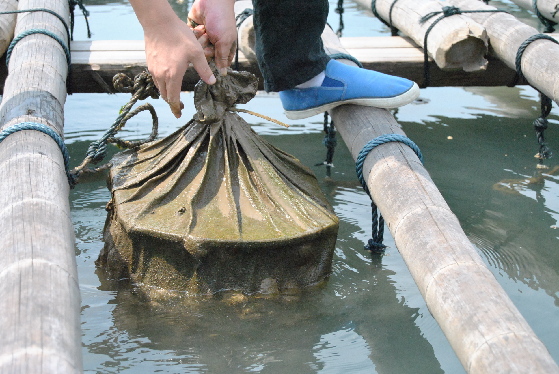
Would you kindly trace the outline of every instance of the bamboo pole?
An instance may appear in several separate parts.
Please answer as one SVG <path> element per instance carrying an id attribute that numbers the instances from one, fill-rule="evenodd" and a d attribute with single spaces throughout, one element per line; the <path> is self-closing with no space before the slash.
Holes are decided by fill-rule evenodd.
<path id="1" fill-rule="evenodd" d="M 537 9 L 541 15 L 546 19 L 555 22 L 559 22 L 559 0 L 537 0 L 536 5 Z M 533 0 L 512 0 L 512 2 L 521 7 L 536 13 Z"/>
<path id="2" fill-rule="evenodd" d="M 38 131 L 27 130 L 14 133 L 0 143 L 0 166 L 3 177 L 0 182 L 0 230 L 2 237 L 0 244 L 0 348 L 0 373 L 82 373 L 80 315 L 80 299 L 75 256 L 73 227 L 70 219 L 69 188 L 60 148 L 52 138 Z M 63 134 L 63 108 L 66 97 L 65 81 L 68 69 L 65 53 L 59 43 L 51 37 L 41 34 L 32 34 L 21 39 L 12 50 L 0 113 L 0 123 L 3 130 L 12 125 L 28 121 L 46 125 L 59 134 Z M 67 34 L 59 19 L 46 12 L 19 13 L 15 31 L 16 37 L 26 30 L 45 29 L 55 34 L 68 45 Z M 19 0 L 19 9 L 46 8 L 53 10 L 68 21 L 69 17 L 68 0 Z"/>
<path id="3" fill-rule="evenodd" d="M 13 37 L 16 20 L 16 14 L 5 14 L 0 16 L 0 56 L 2 56 L 8 47 Z M 0 12 L 14 11 L 17 10 L 18 4 L 18 0 L 2 0 L 0 3 Z"/>
<path id="4" fill-rule="evenodd" d="M 457 218 L 452 212 L 416 155 L 409 147 L 398 143 L 386 143 L 372 150 L 365 160 L 363 172 L 373 199 L 382 213 L 396 244 L 429 308 L 468 373 L 559 373 L 559 368 L 543 344 L 537 337 L 489 270 L 463 231 Z M 331 114 L 338 130 L 355 160 L 368 141 L 384 134 L 405 134 L 394 118 L 387 110 L 349 105 L 343 105 L 333 110 Z M 323 40 L 328 51 L 344 51 L 333 32 L 324 31 Z"/>
<path id="5" fill-rule="evenodd" d="M 429 33 L 427 40 L 427 50 L 429 55 L 441 69 L 461 69 L 467 72 L 471 72 L 485 69 L 487 64 L 486 56 L 488 43 L 486 32 L 482 26 L 468 18 L 461 15 L 454 15 L 438 21 Z M 392 19 L 392 25 L 411 38 L 423 49 L 426 32 L 440 15 L 435 16 L 424 23 L 419 22 L 422 17 L 432 12 L 441 12 L 444 5 L 438 1 L 428 0 L 424 1 L 410 0 L 376 0 L 376 10 L 382 19 L 388 22 Z M 372 10 L 372 2 L 368 0 L 353 0 L 358 4 L 367 9 Z"/>
<path id="6" fill-rule="evenodd" d="M 539 33 L 536 29 L 523 23 L 510 14 L 502 12 L 494 13 L 469 13 L 468 15 L 485 27 L 490 39 L 491 53 L 507 64 L 510 68 L 515 69 L 515 63 L 518 51 L 523 42 L 532 36 Z M 526 48 L 521 61 L 522 72 L 528 83 L 555 101 L 559 104 L 559 75 L 555 73 L 559 72 L 559 45 L 549 40 L 536 40 Z M 452 5 L 464 10 L 497 10 L 492 6 L 488 6 L 477 0 L 446 0 Z"/>

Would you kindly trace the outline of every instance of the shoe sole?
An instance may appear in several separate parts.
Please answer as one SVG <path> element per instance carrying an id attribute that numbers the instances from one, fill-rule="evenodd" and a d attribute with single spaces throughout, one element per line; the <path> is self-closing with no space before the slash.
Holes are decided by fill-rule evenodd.
<path id="1" fill-rule="evenodd" d="M 285 111 L 286 118 L 294 120 L 304 119 L 330 110 L 338 106 L 348 104 L 352 104 L 375 107 L 385 109 L 397 108 L 403 106 L 412 102 L 419 96 L 420 92 L 418 85 L 415 82 L 411 88 L 407 91 L 399 96 L 387 98 L 359 98 L 333 102 L 309 109 L 297 111 Z"/>

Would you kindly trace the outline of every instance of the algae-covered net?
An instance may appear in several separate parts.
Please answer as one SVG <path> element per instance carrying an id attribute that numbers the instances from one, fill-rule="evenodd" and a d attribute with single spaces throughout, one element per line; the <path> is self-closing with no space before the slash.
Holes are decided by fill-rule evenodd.
<path id="1" fill-rule="evenodd" d="M 338 220 L 319 186 L 314 174 L 297 159 L 273 146 L 258 135 L 234 110 L 234 105 L 247 103 L 257 92 L 257 80 L 251 73 L 230 71 L 211 86 L 199 81 L 195 89 L 194 102 L 197 112 L 191 121 L 168 137 L 119 153 L 113 159 L 108 183 L 112 196 L 108 206 L 108 216 L 104 231 L 105 245 L 96 263 L 114 278 L 128 278 L 152 295 L 157 290 L 202 293 L 213 293 L 225 290 L 237 290 L 249 293 L 258 292 L 271 283 L 278 291 L 309 286 L 325 281 L 330 271 L 338 227 Z"/>

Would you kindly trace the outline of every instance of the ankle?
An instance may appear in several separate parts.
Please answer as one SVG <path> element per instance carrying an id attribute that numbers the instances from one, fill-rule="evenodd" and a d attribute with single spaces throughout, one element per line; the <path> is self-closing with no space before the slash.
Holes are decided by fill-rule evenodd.
<path id="1" fill-rule="evenodd" d="M 322 84 L 325 78 L 325 71 L 321 72 L 321 73 L 307 81 L 294 87 L 300 89 L 314 87 L 320 87 Z"/>

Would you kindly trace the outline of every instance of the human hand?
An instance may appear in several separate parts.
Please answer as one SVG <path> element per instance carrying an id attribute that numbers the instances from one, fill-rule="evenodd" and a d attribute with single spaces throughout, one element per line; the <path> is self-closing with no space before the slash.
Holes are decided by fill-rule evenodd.
<path id="1" fill-rule="evenodd" d="M 216 79 L 205 57 L 214 55 L 213 51 L 204 27 L 192 29 L 176 15 L 167 0 L 129 0 L 144 31 L 145 46 L 147 66 L 162 97 L 169 105 L 174 115 L 178 118 L 181 114 L 181 110 L 184 106 L 180 101 L 180 91 L 184 75 L 191 62 L 203 81 L 209 84 L 214 84 Z"/>
<path id="2" fill-rule="evenodd" d="M 203 25 L 209 41 L 214 47 L 214 57 L 216 65 L 219 70 L 221 75 L 227 75 L 227 69 L 231 64 L 235 55 L 237 34 L 234 11 L 234 0 L 196 0 L 192 6 L 188 16 L 190 20 L 199 25 Z"/>

